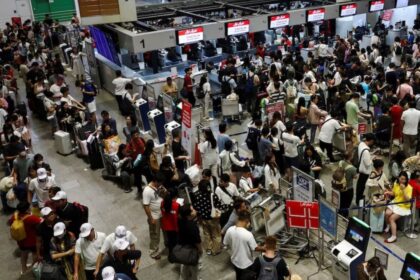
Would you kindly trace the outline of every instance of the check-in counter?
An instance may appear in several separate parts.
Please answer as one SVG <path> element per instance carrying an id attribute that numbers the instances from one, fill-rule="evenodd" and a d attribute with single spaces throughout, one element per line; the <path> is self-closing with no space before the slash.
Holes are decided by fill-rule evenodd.
<path id="1" fill-rule="evenodd" d="M 386 43 L 389 47 L 390 46 L 395 42 L 395 38 L 399 37 L 400 39 L 404 38 L 407 34 L 407 29 L 405 28 L 401 29 L 392 29 L 388 30 L 388 32 L 386 38 Z"/>

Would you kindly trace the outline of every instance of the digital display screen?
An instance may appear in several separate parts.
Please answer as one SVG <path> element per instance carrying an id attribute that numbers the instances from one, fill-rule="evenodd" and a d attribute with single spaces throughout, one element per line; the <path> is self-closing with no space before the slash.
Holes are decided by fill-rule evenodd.
<path id="1" fill-rule="evenodd" d="M 229 22 L 228 22 L 226 26 L 227 30 L 227 35 L 230 36 L 235 35 L 239 35 L 244 34 L 249 32 L 250 22 L 249 20 L 241 20 L 243 21 Z"/>
<path id="2" fill-rule="evenodd" d="M 357 4 L 353 3 L 351 4 L 345 5 L 341 5 L 340 8 L 340 17 L 352 16 L 356 14 L 357 8 Z"/>
<path id="3" fill-rule="evenodd" d="M 371 230 L 370 227 L 363 222 L 353 217 L 349 221 L 348 225 L 344 239 L 364 253 L 367 248 L 367 247 L 369 240 Z"/>
<path id="4" fill-rule="evenodd" d="M 384 8 L 384 4 L 385 0 L 373 0 L 375 1 L 370 1 L 369 4 L 369 11 L 371 12 L 382 11 Z"/>
<path id="5" fill-rule="evenodd" d="M 324 8 L 320 8 L 320 9 L 309 10 L 307 16 L 308 21 L 310 22 L 314 22 L 324 20 L 325 16 L 325 10 Z"/>
<path id="6" fill-rule="evenodd" d="M 400 278 L 404 280 L 419 280 L 420 278 L 420 260 L 418 256 L 412 253 L 407 253 L 401 273 Z"/>
<path id="7" fill-rule="evenodd" d="M 409 0 L 397 0 L 396 3 L 396 8 L 398 8 L 407 7 L 408 5 Z"/>
<path id="8" fill-rule="evenodd" d="M 178 44 L 189 44 L 198 42 L 203 40 L 204 38 L 204 28 L 202 27 L 196 27 L 194 28 L 186 29 L 177 31 L 177 40 Z"/>
<path id="9" fill-rule="evenodd" d="M 288 26 L 290 21 L 290 15 L 288 14 L 281 14 L 283 15 L 271 16 L 269 18 L 269 29 L 279 28 Z"/>

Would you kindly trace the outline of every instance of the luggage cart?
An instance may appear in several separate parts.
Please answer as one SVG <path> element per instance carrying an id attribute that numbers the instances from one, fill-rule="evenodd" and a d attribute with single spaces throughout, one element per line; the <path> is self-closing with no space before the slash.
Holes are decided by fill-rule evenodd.
<path id="1" fill-rule="evenodd" d="M 241 113 L 240 107 L 239 100 L 234 100 L 222 99 L 221 103 L 221 107 L 222 115 L 223 119 L 228 119 L 235 120 L 240 121 L 241 117 Z"/>

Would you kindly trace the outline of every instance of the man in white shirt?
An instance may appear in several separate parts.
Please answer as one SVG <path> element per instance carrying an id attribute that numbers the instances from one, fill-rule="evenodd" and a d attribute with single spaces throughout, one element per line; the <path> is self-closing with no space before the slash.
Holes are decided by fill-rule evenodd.
<path id="1" fill-rule="evenodd" d="M 56 185 L 56 183 L 54 179 L 54 177 L 48 176 L 47 171 L 45 168 L 41 168 L 37 169 L 37 177 L 33 179 L 29 182 L 28 193 L 28 203 L 32 204 L 32 202 L 34 194 L 36 195 L 37 202 L 39 208 L 43 208 L 45 204 L 45 202 L 49 200 L 50 199 L 48 193 L 49 189 L 54 186 Z"/>
<path id="2" fill-rule="evenodd" d="M 147 216 L 148 217 L 149 233 L 150 240 L 149 251 L 150 256 L 155 259 L 160 259 L 159 245 L 160 241 L 160 220 L 162 215 L 161 212 L 161 205 L 162 199 L 159 195 L 158 189 L 160 185 L 155 177 L 153 177 L 150 183 L 144 188 L 142 198 L 143 196 L 143 206 Z"/>
<path id="3" fill-rule="evenodd" d="M 289 170 L 292 166 L 297 167 L 299 166 L 298 159 L 298 153 L 297 146 L 304 142 L 298 136 L 294 135 L 294 127 L 293 122 L 290 122 L 286 123 L 286 130 L 285 132 L 281 134 L 281 139 L 284 143 L 284 148 L 285 154 L 284 152 L 286 162 L 286 166 L 287 166 Z"/>
<path id="4" fill-rule="evenodd" d="M 403 150 L 406 156 L 414 154 L 411 149 L 416 147 L 418 135 L 418 127 L 420 120 L 420 111 L 416 109 L 416 101 L 410 101 L 409 105 L 409 109 L 403 112 L 401 119 L 403 130 Z"/>
<path id="5" fill-rule="evenodd" d="M 50 90 L 53 94 L 53 98 L 54 102 L 58 105 L 60 105 L 61 101 L 62 94 L 61 92 L 61 88 L 66 87 L 65 80 L 64 82 L 64 78 L 62 75 L 58 75 L 54 84 L 50 86 Z"/>
<path id="6" fill-rule="evenodd" d="M 332 142 L 334 135 L 337 131 L 342 130 L 348 127 L 347 125 L 342 125 L 339 121 L 334 118 L 338 114 L 333 112 L 333 116 L 329 115 L 327 115 L 323 123 L 322 123 L 319 135 L 320 148 L 324 153 L 326 150 L 328 156 L 330 160 L 330 162 L 336 162 L 333 155 L 333 147 Z"/>
<path id="7" fill-rule="evenodd" d="M 259 187 L 255 188 L 254 187 L 252 180 L 252 175 L 251 170 L 249 166 L 244 166 L 242 169 L 242 175 L 239 181 L 239 185 L 240 191 L 245 196 L 246 196 L 252 193 L 257 192 L 259 191 Z"/>
<path id="8" fill-rule="evenodd" d="M 358 166 L 354 166 L 358 169 L 359 176 L 356 187 L 356 203 L 358 204 L 363 197 L 364 192 L 367 181 L 372 170 L 373 164 L 373 160 L 370 154 L 370 149 L 373 145 L 375 141 L 375 135 L 372 133 L 368 133 L 364 135 L 364 141 L 359 144 L 357 149 L 358 161 Z"/>
<path id="9" fill-rule="evenodd" d="M 130 248 L 131 250 L 135 250 L 135 244 L 137 240 L 136 236 L 133 235 L 132 232 L 127 230 L 125 226 L 121 225 L 120 225 L 115 228 L 115 232 L 108 235 L 105 239 L 101 248 L 96 262 L 96 266 L 94 274 L 96 278 L 102 264 L 102 262 L 104 258 L 105 253 L 106 255 L 107 253 L 109 257 L 115 256 L 114 255 L 115 248 L 113 246 L 115 240 L 120 239 L 125 239 L 130 244 Z"/>
<path id="10" fill-rule="evenodd" d="M 371 46 L 375 45 L 378 46 L 380 45 L 380 39 L 376 31 L 372 36 L 371 39 Z"/>
<path id="11" fill-rule="evenodd" d="M 308 78 L 307 77 L 311 79 L 312 83 L 316 83 L 316 81 L 315 74 L 311 71 L 309 66 L 306 63 L 303 68 L 304 70 L 304 78 Z"/>
<path id="12" fill-rule="evenodd" d="M 236 185 L 230 182 L 230 176 L 227 174 L 222 174 L 220 178 L 220 182 L 218 187 L 215 189 L 215 193 L 223 204 L 226 205 L 232 205 L 234 201 L 232 197 L 238 197 L 239 195 L 238 189 L 237 189 Z"/>
<path id="13" fill-rule="evenodd" d="M 236 279 L 243 279 L 244 276 L 250 268 L 253 263 L 253 257 L 252 255 L 253 251 L 264 251 L 264 248 L 257 245 L 257 244 L 252 233 L 246 229 L 250 226 L 250 213 L 247 211 L 239 211 L 238 214 L 238 220 L 235 226 L 230 227 L 227 231 L 223 241 L 224 245 L 231 247 L 231 261 L 234 266 L 236 274 Z"/>
<path id="14" fill-rule="evenodd" d="M 78 280 L 78 277 L 80 260 L 82 260 L 85 273 L 87 280 L 94 280 L 95 278 L 94 274 L 96 266 L 96 262 L 98 257 L 100 253 L 100 250 L 103 245 L 105 241 L 106 235 L 105 233 L 95 231 L 93 227 L 90 223 L 85 223 L 81 225 L 80 234 L 75 246 L 74 269 L 74 280 Z"/>
<path id="15" fill-rule="evenodd" d="M 117 70 L 116 73 L 116 77 L 112 82 L 113 85 L 115 85 L 115 92 L 114 92 L 118 105 L 120 112 L 122 112 L 121 108 L 122 96 L 125 92 L 125 86 L 133 80 L 131 79 L 123 78 L 120 70 Z"/>

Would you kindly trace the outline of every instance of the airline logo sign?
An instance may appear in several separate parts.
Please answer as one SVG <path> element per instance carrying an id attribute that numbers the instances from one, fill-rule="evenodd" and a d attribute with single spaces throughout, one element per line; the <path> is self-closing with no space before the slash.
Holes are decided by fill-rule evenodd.
<path id="1" fill-rule="evenodd" d="M 319 21 L 324 20 L 325 14 L 325 9 L 323 8 L 319 9 L 311 10 L 308 11 L 308 21 L 311 22 Z"/>
<path id="2" fill-rule="evenodd" d="M 341 6 L 341 12 L 340 16 L 342 17 L 355 15 L 356 13 L 357 8 L 357 4 L 353 3 L 354 4 L 345 5 Z"/>
<path id="3" fill-rule="evenodd" d="M 270 28 L 278 28 L 285 27 L 289 25 L 290 17 L 290 15 L 288 14 L 282 14 L 284 15 L 271 16 L 270 19 Z"/>
<path id="4" fill-rule="evenodd" d="M 250 21 L 248 20 L 242 20 L 244 21 L 230 22 L 227 25 L 227 36 L 236 35 L 247 33 L 249 32 Z"/>
<path id="5" fill-rule="evenodd" d="M 370 4 L 370 12 L 380 11 L 384 9 L 384 1 L 386 0 L 380 0 L 376 1 L 371 1 Z"/>
<path id="6" fill-rule="evenodd" d="M 197 27 L 195 28 L 187 29 L 178 31 L 178 43 L 181 44 L 187 44 L 194 43 L 200 41 L 204 39 L 204 31 L 203 27 Z"/>

